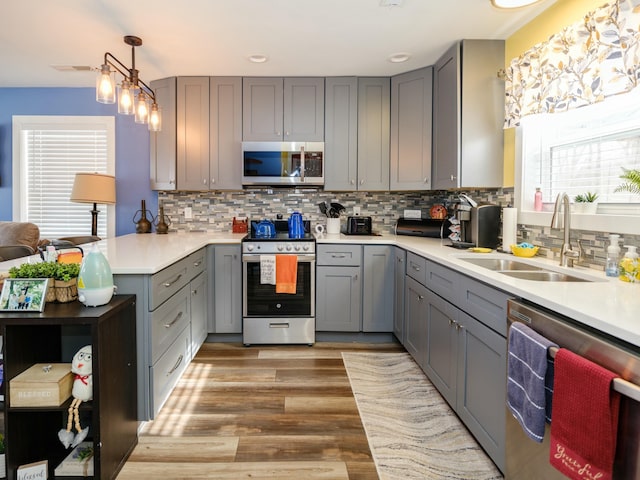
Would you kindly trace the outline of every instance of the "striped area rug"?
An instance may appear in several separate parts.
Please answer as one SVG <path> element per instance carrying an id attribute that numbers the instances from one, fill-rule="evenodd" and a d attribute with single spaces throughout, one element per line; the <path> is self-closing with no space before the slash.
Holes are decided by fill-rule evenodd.
<path id="1" fill-rule="evenodd" d="M 473 438 L 408 353 L 345 353 L 342 356 L 379 475 L 381 480 L 439 479 L 486 480 L 503 478 L 499 471 Z"/>

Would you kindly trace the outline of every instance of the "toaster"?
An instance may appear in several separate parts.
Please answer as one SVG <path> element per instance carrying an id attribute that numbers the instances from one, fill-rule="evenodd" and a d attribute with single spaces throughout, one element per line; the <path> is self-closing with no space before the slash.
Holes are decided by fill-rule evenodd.
<path id="1" fill-rule="evenodd" d="M 345 233 L 349 235 L 372 235 L 372 221 L 371 217 L 365 216 L 347 216 L 346 232 Z"/>

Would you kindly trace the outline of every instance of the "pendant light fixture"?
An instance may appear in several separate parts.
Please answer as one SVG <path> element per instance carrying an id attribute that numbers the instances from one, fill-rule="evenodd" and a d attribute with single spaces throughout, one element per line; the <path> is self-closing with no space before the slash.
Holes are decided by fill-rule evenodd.
<path id="1" fill-rule="evenodd" d="M 136 123 L 143 124 L 147 123 L 150 131 L 161 131 L 161 121 L 160 110 L 157 104 L 155 93 L 146 83 L 139 78 L 138 71 L 135 66 L 135 47 L 142 46 L 142 40 L 135 36 L 124 36 L 124 42 L 132 47 L 132 57 L 131 68 L 127 67 L 119 60 L 109 52 L 104 53 L 104 62 L 100 69 L 96 86 L 96 99 L 99 103 L 112 104 L 116 102 L 116 92 L 117 90 L 118 113 L 128 115 L 134 115 Z M 116 89 L 115 76 L 116 72 L 122 75 L 123 79 Z"/>
<path id="2" fill-rule="evenodd" d="M 518 8 L 531 5 L 540 1 L 541 0 L 491 0 L 492 5 L 498 8 L 509 9 Z"/>

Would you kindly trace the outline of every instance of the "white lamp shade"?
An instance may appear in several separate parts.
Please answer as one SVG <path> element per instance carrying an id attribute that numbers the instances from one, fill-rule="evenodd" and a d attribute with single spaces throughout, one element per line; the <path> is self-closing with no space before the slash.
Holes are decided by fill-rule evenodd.
<path id="1" fill-rule="evenodd" d="M 116 200 L 115 177 L 111 175 L 96 173 L 77 173 L 75 177 L 70 199 L 72 202 L 85 203 L 115 204 Z"/>

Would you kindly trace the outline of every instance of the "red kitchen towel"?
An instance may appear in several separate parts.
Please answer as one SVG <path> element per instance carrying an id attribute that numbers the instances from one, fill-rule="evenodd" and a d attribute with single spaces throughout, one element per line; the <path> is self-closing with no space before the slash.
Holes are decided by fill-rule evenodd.
<path id="1" fill-rule="evenodd" d="M 296 294 L 297 278 L 297 255 L 276 255 L 276 293 Z"/>
<path id="2" fill-rule="evenodd" d="M 616 447 L 620 395 L 612 389 L 612 381 L 617 375 L 565 349 L 559 349 L 555 358 L 555 370 L 551 432 L 550 464 L 571 479 L 588 480 L 611 480 Z"/>

